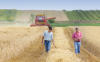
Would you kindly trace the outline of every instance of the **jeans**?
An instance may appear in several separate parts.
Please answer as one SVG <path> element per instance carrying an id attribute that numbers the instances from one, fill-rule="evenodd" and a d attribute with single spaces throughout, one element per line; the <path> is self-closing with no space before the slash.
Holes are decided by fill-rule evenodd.
<path id="1" fill-rule="evenodd" d="M 50 49 L 51 45 L 51 41 L 46 41 L 44 42 L 45 48 L 45 50 L 48 52 Z"/>
<path id="2" fill-rule="evenodd" d="M 81 42 L 74 42 L 75 50 L 76 55 L 77 54 L 80 53 Z"/>

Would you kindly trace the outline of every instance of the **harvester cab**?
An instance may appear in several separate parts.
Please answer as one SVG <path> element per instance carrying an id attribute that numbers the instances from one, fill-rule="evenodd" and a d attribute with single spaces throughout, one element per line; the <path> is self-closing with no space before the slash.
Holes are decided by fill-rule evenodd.
<path id="1" fill-rule="evenodd" d="M 47 20 L 52 19 L 57 19 L 54 17 L 46 19 L 48 18 L 44 15 L 46 14 L 37 14 L 35 17 L 35 24 L 32 23 L 30 26 L 30 27 L 39 26 L 46 26 L 50 27 L 50 26 L 47 22 Z"/>

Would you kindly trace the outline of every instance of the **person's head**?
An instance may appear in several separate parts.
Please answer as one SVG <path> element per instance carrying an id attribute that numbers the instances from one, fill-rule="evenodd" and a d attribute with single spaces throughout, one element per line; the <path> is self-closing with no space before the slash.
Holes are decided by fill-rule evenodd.
<path id="1" fill-rule="evenodd" d="M 49 27 L 49 32 L 53 31 L 52 30 L 52 27 Z"/>
<path id="2" fill-rule="evenodd" d="M 75 29 L 77 34 L 79 32 L 79 28 L 76 27 Z"/>

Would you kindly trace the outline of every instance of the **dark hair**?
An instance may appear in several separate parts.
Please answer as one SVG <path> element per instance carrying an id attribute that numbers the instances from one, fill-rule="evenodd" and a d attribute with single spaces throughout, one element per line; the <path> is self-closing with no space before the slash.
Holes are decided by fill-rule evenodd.
<path id="1" fill-rule="evenodd" d="M 80 29 L 76 27 L 75 30 Z"/>
<path id="2" fill-rule="evenodd" d="M 49 30 L 52 30 L 52 27 L 49 27 Z"/>

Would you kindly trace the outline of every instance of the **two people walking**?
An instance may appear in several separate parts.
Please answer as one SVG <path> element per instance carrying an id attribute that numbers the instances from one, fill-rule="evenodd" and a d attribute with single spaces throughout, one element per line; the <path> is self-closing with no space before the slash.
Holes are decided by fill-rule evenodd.
<path id="1" fill-rule="evenodd" d="M 49 27 L 49 30 L 45 31 L 44 32 L 42 38 L 42 44 L 43 42 L 44 41 L 45 48 L 46 52 L 49 52 L 51 45 L 51 39 L 52 41 L 54 46 L 55 46 L 53 38 L 52 27 Z M 79 31 L 79 28 L 75 28 L 76 32 L 73 33 L 72 38 L 74 40 L 75 52 L 76 54 L 80 53 L 81 41 L 81 40 L 83 37 L 82 33 Z M 44 40 L 43 40 L 43 39 L 44 39 Z"/>

